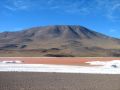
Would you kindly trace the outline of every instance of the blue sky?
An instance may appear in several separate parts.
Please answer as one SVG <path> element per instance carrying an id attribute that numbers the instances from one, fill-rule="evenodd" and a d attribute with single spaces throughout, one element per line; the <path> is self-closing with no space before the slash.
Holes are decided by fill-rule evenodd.
<path id="1" fill-rule="evenodd" d="M 115 37 L 120 38 L 120 0 L 0 0 L 0 32 L 7 31 L 15 31 L 24 29 L 37 26 L 56 25 L 79 25 L 84 26 L 93 30 Z"/>

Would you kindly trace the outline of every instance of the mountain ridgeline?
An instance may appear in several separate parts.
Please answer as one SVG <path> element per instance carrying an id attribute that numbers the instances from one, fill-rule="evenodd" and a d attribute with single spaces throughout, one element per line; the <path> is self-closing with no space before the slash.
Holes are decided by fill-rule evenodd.
<path id="1" fill-rule="evenodd" d="M 93 31 L 81 26 L 69 25 L 58 25 L 54 26 L 48 26 L 36 27 L 25 30 L 14 32 L 6 32 L 0 33 L 0 52 L 2 56 L 43 56 L 63 57 L 66 57 L 85 56 L 120 56 L 120 39 L 110 37 L 100 33 Z"/>

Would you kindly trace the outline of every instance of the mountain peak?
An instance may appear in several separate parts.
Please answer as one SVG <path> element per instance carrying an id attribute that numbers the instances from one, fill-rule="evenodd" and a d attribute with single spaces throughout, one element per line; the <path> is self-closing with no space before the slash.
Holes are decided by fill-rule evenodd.
<path id="1" fill-rule="evenodd" d="M 91 52 L 95 54 L 95 52 L 92 52 L 98 50 L 102 51 L 108 49 L 108 50 L 120 48 L 120 40 L 118 39 L 113 38 L 102 34 L 78 25 L 55 25 L 53 26 L 47 26 L 35 27 L 21 31 L 16 32 L 12 32 L 0 33 L 0 49 L 5 50 L 32 50 L 47 49 L 51 52 L 56 50 L 60 50 L 60 53 L 71 53 L 69 52 L 76 54 L 74 55 L 79 55 L 84 52 L 87 53 Z M 48 53 L 47 51 L 46 53 Z"/>

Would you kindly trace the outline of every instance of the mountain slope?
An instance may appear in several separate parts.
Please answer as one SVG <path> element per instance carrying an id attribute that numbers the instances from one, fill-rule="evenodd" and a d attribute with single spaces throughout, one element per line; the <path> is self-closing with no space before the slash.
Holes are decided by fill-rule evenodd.
<path id="1" fill-rule="evenodd" d="M 58 25 L 54 26 L 48 26 L 31 28 L 29 29 L 16 32 L 6 32 L 0 33 L 0 47 L 1 51 L 13 50 L 17 52 L 20 51 L 25 51 L 34 52 L 29 50 L 39 51 L 39 55 L 42 56 L 50 56 L 54 55 L 59 56 L 63 55 L 74 56 L 114 56 L 114 54 L 118 56 L 119 56 L 120 40 L 115 38 L 110 37 L 94 31 L 88 29 L 84 27 L 72 25 L 73 26 L 67 25 Z"/>

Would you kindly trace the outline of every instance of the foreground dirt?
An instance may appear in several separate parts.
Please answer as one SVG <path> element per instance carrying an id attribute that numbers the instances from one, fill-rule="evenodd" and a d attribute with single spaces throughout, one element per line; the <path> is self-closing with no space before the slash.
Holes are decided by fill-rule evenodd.
<path id="1" fill-rule="evenodd" d="M 0 72 L 0 90 L 120 90 L 120 75 L 101 75 L 83 74 L 68 74 L 50 73 L 25 73 L 19 72 L 21 73 L 15 72 Z"/>

